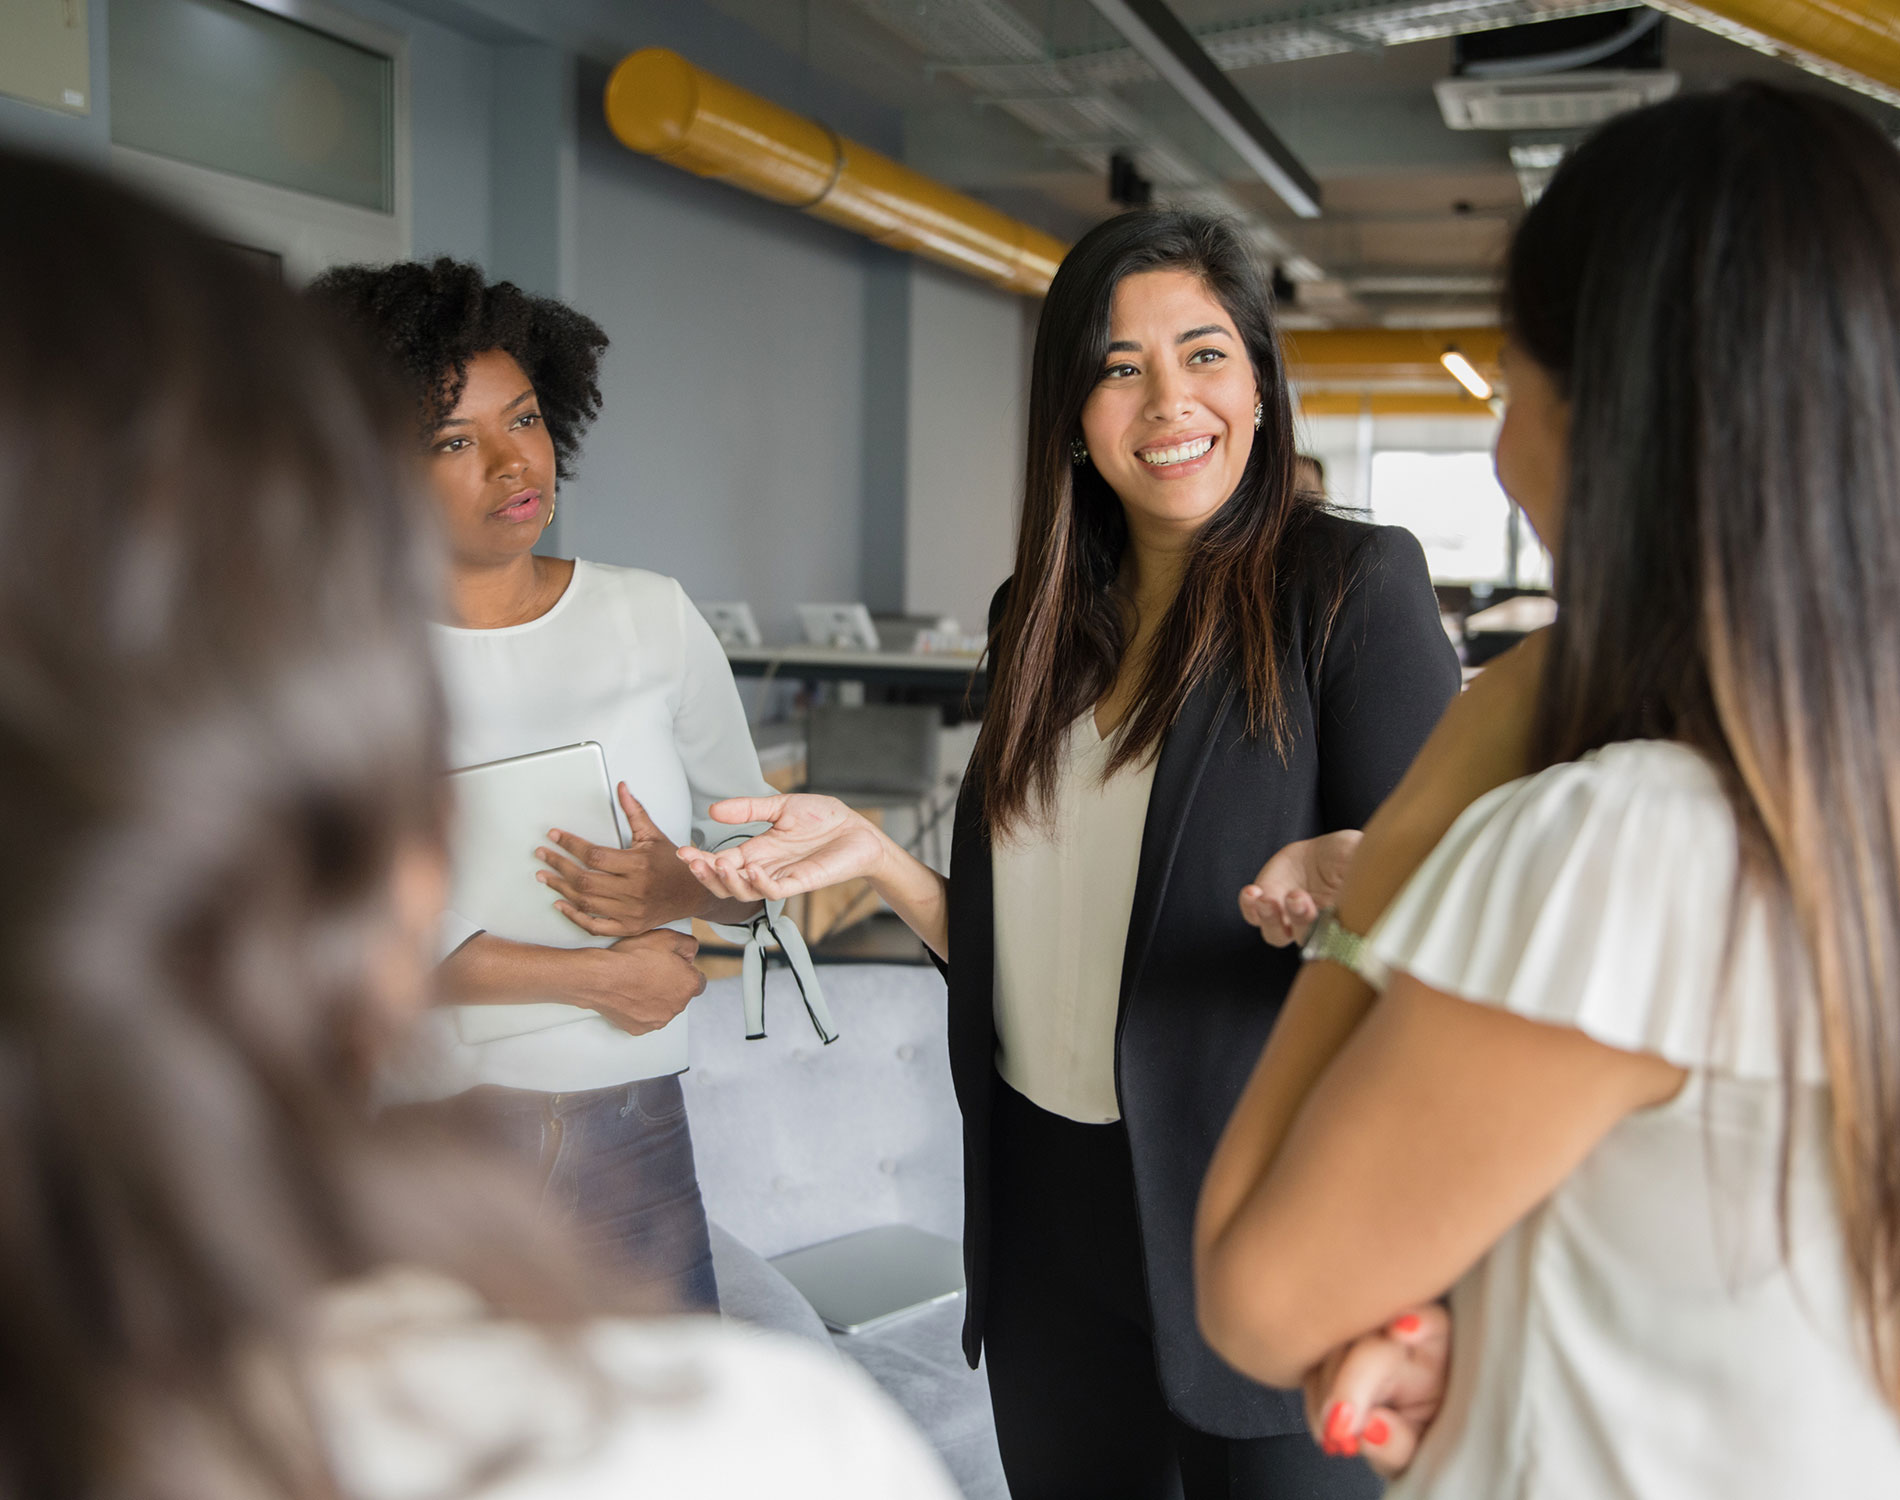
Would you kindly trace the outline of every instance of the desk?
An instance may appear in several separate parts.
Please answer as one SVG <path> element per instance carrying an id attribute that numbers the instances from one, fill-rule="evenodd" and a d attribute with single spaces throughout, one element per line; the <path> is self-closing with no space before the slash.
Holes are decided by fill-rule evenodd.
<path id="1" fill-rule="evenodd" d="M 729 647 L 726 654 L 735 676 L 778 676 L 802 681 L 859 681 L 869 685 L 963 689 L 974 678 L 981 682 L 981 657 L 951 653 L 902 653 L 799 644 L 781 646 Z"/>
<path id="2" fill-rule="evenodd" d="M 987 697 L 987 675 L 978 656 L 949 653 L 905 653 L 813 646 L 802 643 L 782 646 L 727 647 L 727 657 L 735 677 L 773 677 L 806 682 L 850 681 L 893 692 L 893 701 L 937 703 L 956 711 L 961 718 L 980 717 Z"/>

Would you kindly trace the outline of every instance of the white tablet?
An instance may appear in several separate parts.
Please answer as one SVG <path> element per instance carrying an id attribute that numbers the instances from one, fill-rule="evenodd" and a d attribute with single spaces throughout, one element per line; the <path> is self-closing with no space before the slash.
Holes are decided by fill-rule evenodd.
<path id="1" fill-rule="evenodd" d="M 550 845 L 549 830 L 557 827 L 600 845 L 622 848 L 605 756 L 598 743 L 585 742 L 453 771 L 450 776 L 453 801 L 450 909 L 497 937 L 558 948 L 607 947 L 614 939 L 590 935 L 553 908 L 558 893 L 535 878 L 545 867 L 533 851 Z M 595 1011 L 566 1004 L 523 999 L 523 1003 L 452 1006 L 457 1034 L 466 1043 L 489 1042 L 599 1018 Z M 652 1077 L 686 1068 L 686 1028 L 684 1012 L 665 1027 L 636 1039 L 652 1053 Z"/>

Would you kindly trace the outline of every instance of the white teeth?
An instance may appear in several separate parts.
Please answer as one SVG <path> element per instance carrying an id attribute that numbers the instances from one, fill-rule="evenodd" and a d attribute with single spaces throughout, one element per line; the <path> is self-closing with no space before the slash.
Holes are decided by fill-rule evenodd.
<path id="1" fill-rule="evenodd" d="M 1168 466 L 1198 458 L 1210 451 L 1213 441 L 1211 436 L 1166 449 L 1144 451 L 1138 455 L 1144 462 L 1152 466 Z"/>

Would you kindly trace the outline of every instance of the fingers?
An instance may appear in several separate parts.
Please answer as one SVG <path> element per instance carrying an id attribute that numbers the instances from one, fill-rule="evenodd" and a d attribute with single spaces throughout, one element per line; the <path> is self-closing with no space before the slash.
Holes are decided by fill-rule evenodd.
<path id="1" fill-rule="evenodd" d="M 1321 1429 L 1323 1440 L 1359 1439 L 1361 1425 L 1375 1407 L 1397 1405 L 1410 1361 L 1409 1350 L 1395 1341 L 1376 1334 L 1356 1339 L 1347 1349 L 1335 1371 L 1322 1408 Z"/>
<path id="2" fill-rule="evenodd" d="M 762 822 L 777 823 L 789 799 L 786 794 L 767 798 L 731 798 L 713 804 L 709 810 L 711 817 L 720 823 L 739 824 Z"/>
<path id="3" fill-rule="evenodd" d="M 746 901 L 767 899 L 755 886 L 744 867 L 735 859 L 729 861 L 726 856 L 715 857 L 698 850 L 682 849 L 680 855 L 703 886 L 715 895 L 731 900 Z"/>
<path id="4" fill-rule="evenodd" d="M 662 841 L 672 843 L 667 836 L 650 817 L 641 803 L 632 794 L 624 781 L 617 785 L 617 793 L 621 808 L 627 818 L 633 841 L 638 842 Z"/>
<path id="5" fill-rule="evenodd" d="M 1386 1479 L 1395 1478 L 1411 1465 L 1422 1434 L 1420 1428 L 1400 1414 L 1380 1406 L 1369 1413 L 1360 1434 L 1360 1455 L 1377 1474 Z"/>
<path id="6" fill-rule="evenodd" d="M 549 838 L 559 845 L 570 856 L 572 861 L 582 867 L 593 867 L 601 847 L 577 835 L 558 829 L 549 829 Z M 537 850 L 538 854 L 546 855 L 549 851 Z"/>
<path id="7" fill-rule="evenodd" d="M 1283 947 L 1293 942 L 1297 934 L 1293 925 L 1288 921 L 1283 904 L 1260 885 L 1254 884 L 1243 888 L 1239 899 L 1240 909 L 1244 919 L 1259 929 L 1264 940 L 1272 946 Z"/>
<path id="8" fill-rule="evenodd" d="M 1443 1304 L 1435 1302 L 1416 1307 L 1394 1318 L 1384 1330 L 1386 1336 L 1410 1348 L 1442 1357 L 1448 1350 L 1450 1331 L 1449 1309 Z"/>
<path id="9" fill-rule="evenodd" d="M 679 849 L 678 856 L 704 888 L 717 897 L 728 900 L 748 899 L 739 896 L 702 851 L 688 847 Z"/>
<path id="10" fill-rule="evenodd" d="M 590 935 L 619 938 L 636 935 L 641 929 L 620 919 L 598 916 L 582 910 L 567 901 L 556 901 L 554 906 L 566 919 Z"/>
<path id="11" fill-rule="evenodd" d="M 1326 1453 L 1347 1456 L 1363 1454 L 1382 1474 L 1393 1475 L 1408 1465 L 1444 1394 L 1450 1325 L 1445 1307 L 1433 1304 L 1402 1313 L 1381 1331 L 1358 1338 L 1309 1374 L 1306 1389 L 1308 1422 Z"/>

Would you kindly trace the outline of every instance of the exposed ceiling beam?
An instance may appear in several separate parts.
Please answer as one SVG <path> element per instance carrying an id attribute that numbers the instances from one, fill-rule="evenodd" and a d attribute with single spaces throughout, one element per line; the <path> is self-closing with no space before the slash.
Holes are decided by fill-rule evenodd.
<path id="1" fill-rule="evenodd" d="M 1305 219 L 1320 215 L 1320 189 L 1317 181 L 1220 69 L 1162 0 L 1091 0 L 1098 10 L 1292 211 Z"/>

